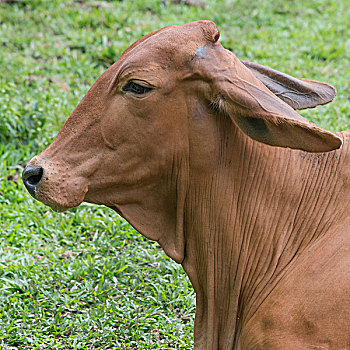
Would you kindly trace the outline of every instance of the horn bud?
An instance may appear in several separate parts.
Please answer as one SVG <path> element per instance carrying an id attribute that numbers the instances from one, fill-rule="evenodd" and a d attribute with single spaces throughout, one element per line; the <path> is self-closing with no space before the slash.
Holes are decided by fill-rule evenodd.
<path id="1" fill-rule="evenodd" d="M 219 40 L 220 34 L 219 30 L 214 22 L 207 20 L 203 21 L 201 21 L 203 33 L 207 40 L 213 43 L 215 43 Z"/>

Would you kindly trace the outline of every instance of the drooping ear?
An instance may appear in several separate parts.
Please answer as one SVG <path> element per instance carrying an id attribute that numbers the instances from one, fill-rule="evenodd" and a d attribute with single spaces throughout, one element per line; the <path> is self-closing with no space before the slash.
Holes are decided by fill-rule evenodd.
<path id="1" fill-rule="evenodd" d="M 213 48 L 207 56 L 212 55 L 211 59 L 207 61 L 207 65 L 211 63 L 210 74 L 213 83 L 212 91 L 214 95 L 212 103 L 229 115 L 241 130 L 254 140 L 270 145 L 298 149 L 310 152 L 328 152 L 339 148 L 342 143 L 341 139 L 335 134 L 319 127 L 311 123 L 301 116 L 292 108 L 273 93 L 233 54 L 226 50 Z"/>
<path id="2" fill-rule="evenodd" d="M 286 74 L 265 66 L 256 63 L 240 60 L 244 65 L 251 70 L 255 77 L 259 79 L 268 89 L 294 109 L 297 110 L 316 107 L 316 106 L 326 104 L 332 101 L 336 95 L 336 89 L 332 86 L 328 84 L 316 81 L 295 78 Z"/>

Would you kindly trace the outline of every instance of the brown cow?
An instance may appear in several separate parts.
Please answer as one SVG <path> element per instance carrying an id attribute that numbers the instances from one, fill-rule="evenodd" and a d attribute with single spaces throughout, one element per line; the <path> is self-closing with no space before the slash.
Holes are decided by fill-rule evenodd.
<path id="1" fill-rule="evenodd" d="M 335 134 L 314 126 L 293 110 L 311 107 L 331 101 L 336 91 L 328 84 L 296 79 L 266 67 L 241 61 L 219 44 L 219 32 L 212 22 L 200 21 L 178 26 L 169 26 L 145 36 L 129 47 L 115 64 L 103 73 L 65 123 L 54 142 L 40 154 L 32 159 L 23 174 L 23 180 L 32 195 L 58 212 L 77 206 L 83 201 L 105 205 L 117 211 L 145 236 L 158 242 L 170 257 L 182 264 L 196 291 L 195 350 L 266 349 L 350 349 L 350 245 L 348 205 L 350 198 L 350 182 L 349 131 Z"/>

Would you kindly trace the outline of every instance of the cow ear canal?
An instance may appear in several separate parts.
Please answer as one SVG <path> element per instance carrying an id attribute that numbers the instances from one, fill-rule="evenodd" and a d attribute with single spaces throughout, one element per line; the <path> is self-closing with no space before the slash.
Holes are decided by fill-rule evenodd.
<path id="1" fill-rule="evenodd" d="M 151 87 L 139 84 L 134 81 L 130 81 L 121 89 L 125 92 L 130 92 L 139 95 L 143 95 L 151 91 L 152 89 Z"/>

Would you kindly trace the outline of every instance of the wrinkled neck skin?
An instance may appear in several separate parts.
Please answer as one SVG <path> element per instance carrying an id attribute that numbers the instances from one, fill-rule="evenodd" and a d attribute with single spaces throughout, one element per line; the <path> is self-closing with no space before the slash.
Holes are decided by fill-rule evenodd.
<path id="1" fill-rule="evenodd" d="M 344 206 L 334 204 L 346 200 L 337 197 L 348 191 L 349 184 L 346 175 L 340 170 L 348 160 L 346 156 L 348 147 L 347 134 L 339 134 L 345 140 L 342 149 L 333 152 L 314 154 L 293 150 L 267 146 L 251 140 L 240 132 L 227 117 L 221 115 L 211 135 L 206 135 L 204 154 L 196 154 L 196 142 L 204 142 L 200 134 L 192 138 L 190 148 L 190 183 L 185 205 L 185 236 L 186 246 L 185 259 L 182 265 L 189 276 L 196 292 L 195 350 L 240 349 L 240 336 L 242 329 L 257 310 L 259 306 L 303 253 L 322 237 L 331 232 L 331 223 L 340 219 L 345 220 Z M 200 128 L 201 121 L 193 120 L 197 125 L 191 129 Z M 207 164 L 202 164 L 199 159 L 211 159 Z"/>

